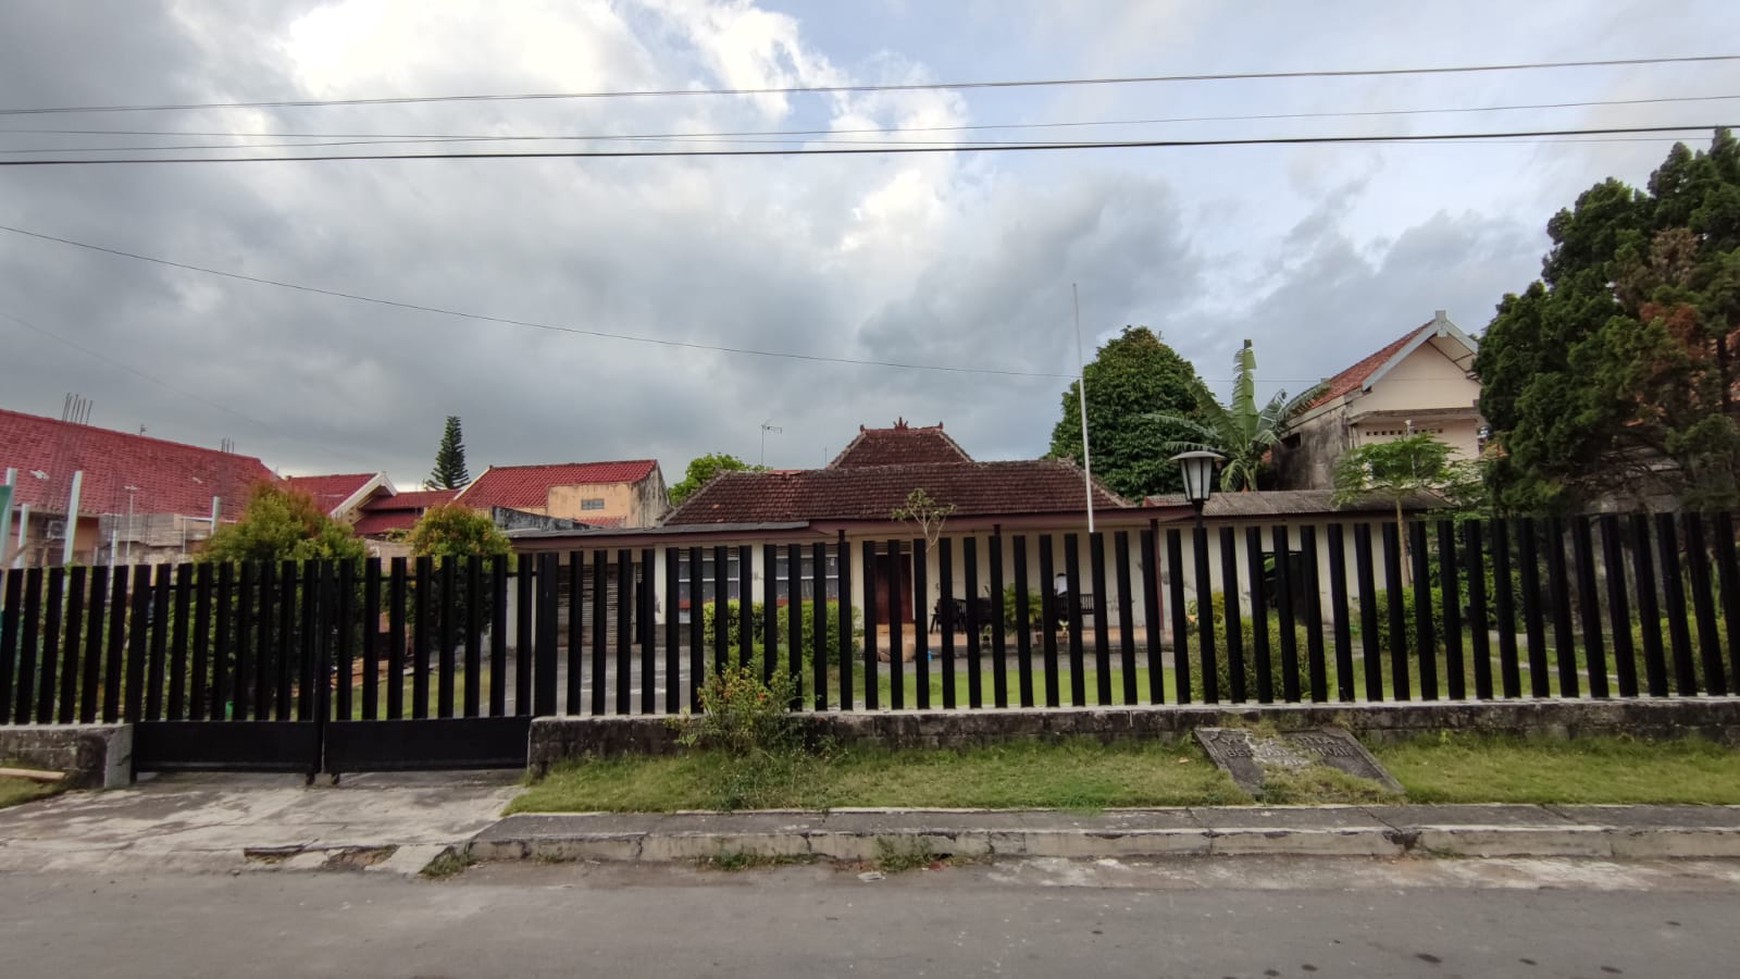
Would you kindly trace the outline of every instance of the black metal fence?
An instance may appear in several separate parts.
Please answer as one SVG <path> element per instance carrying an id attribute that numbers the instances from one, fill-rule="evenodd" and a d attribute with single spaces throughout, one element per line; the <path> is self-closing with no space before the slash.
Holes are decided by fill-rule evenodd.
<path id="1" fill-rule="evenodd" d="M 1166 527 L 1096 533 L 956 535 L 938 538 L 572 551 L 483 560 L 51 568 L 7 572 L 0 588 L 0 723 L 138 722 L 184 738 L 224 737 L 220 724 L 301 724 L 296 737 L 389 737 L 390 723 L 518 718 L 501 736 L 505 745 L 532 715 L 663 713 L 697 709 L 705 676 L 729 664 L 792 673 L 800 709 L 879 709 L 1548 697 L 1727 695 L 1740 674 L 1740 572 L 1733 517 L 1726 513 L 1633 515 L 1488 522 L 1427 521 L 1201 529 Z M 415 741 L 419 728 L 391 733 L 392 743 Z"/>

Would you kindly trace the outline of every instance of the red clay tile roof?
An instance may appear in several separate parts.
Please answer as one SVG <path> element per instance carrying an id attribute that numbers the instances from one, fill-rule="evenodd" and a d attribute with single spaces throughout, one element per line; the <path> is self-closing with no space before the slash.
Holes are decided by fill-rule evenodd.
<path id="1" fill-rule="evenodd" d="M 460 490 L 441 489 L 402 492 L 389 496 L 378 496 L 365 503 L 361 509 L 368 512 L 412 510 L 420 511 L 436 505 L 452 502 Z"/>
<path id="2" fill-rule="evenodd" d="M 483 510 L 493 506 L 519 508 L 546 507 L 551 487 L 641 482 L 658 467 L 655 460 L 622 461 L 491 467 L 459 494 L 458 501 L 474 509 Z"/>
<path id="3" fill-rule="evenodd" d="M 939 503 L 956 505 L 955 516 L 1079 511 L 1083 506 L 1083 475 L 1080 469 L 1064 461 L 1033 460 L 834 468 L 788 472 L 731 472 L 720 474 L 669 515 L 664 526 L 830 519 L 890 520 L 891 511 L 903 504 L 912 489 L 922 488 Z M 1095 507 L 1120 508 L 1130 504 L 1095 484 Z"/>
<path id="4" fill-rule="evenodd" d="M 1339 399 L 1360 389 L 1368 378 L 1411 342 L 1424 330 L 1434 327 L 1434 320 L 1412 330 L 1406 334 L 1325 381 L 1324 392 L 1310 404 L 1314 407 Z"/>
<path id="5" fill-rule="evenodd" d="M 943 432 L 943 426 L 913 427 L 900 418 L 892 428 L 867 429 L 860 425 L 860 433 L 827 467 L 833 469 L 873 466 L 937 463 L 969 463 L 974 461 L 955 441 Z"/>
<path id="6" fill-rule="evenodd" d="M 60 514 L 65 510 L 72 472 L 83 471 L 79 510 L 87 515 L 128 513 L 129 485 L 134 486 L 133 511 L 142 514 L 210 515 L 212 496 L 220 497 L 225 518 L 239 516 L 252 488 L 260 482 L 275 482 L 278 478 L 257 458 L 0 409 L 0 474 L 8 467 L 19 470 L 13 504 L 29 504 L 39 512 Z"/>
<path id="7" fill-rule="evenodd" d="M 285 477 L 284 482 L 287 487 L 310 496 L 324 511 L 330 512 L 342 504 L 378 475 L 378 473 L 359 473 L 355 474 L 341 474 Z"/>
<path id="8" fill-rule="evenodd" d="M 351 527 L 358 536 L 366 537 L 382 535 L 395 530 L 410 530 L 422 515 L 422 510 L 402 510 L 363 512 Z"/>
<path id="9" fill-rule="evenodd" d="M 626 519 L 622 514 L 614 516 L 603 516 L 589 517 L 578 522 L 591 527 L 610 528 L 622 526 Z"/>

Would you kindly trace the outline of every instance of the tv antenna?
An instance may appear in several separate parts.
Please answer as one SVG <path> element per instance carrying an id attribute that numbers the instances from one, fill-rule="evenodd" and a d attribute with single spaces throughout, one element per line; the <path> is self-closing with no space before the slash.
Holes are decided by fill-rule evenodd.
<path id="1" fill-rule="evenodd" d="M 782 435 L 783 431 L 781 427 L 772 425 L 769 419 L 760 424 L 760 456 L 758 460 L 758 465 L 765 466 L 765 442 L 767 433 L 771 432 Z"/>

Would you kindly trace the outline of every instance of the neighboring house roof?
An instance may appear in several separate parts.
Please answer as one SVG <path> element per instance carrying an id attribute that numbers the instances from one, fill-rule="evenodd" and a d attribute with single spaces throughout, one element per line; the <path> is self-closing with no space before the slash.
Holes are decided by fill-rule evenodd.
<path id="1" fill-rule="evenodd" d="M 1430 340 L 1440 337 L 1450 338 L 1464 346 L 1470 360 L 1479 344 L 1449 321 L 1444 310 L 1437 310 L 1432 320 L 1412 330 L 1325 381 L 1323 393 L 1312 402 L 1310 407 L 1317 407 L 1369 389 L 1393 368 Z"/>
<path id="2" fill-rule="evenodd" d="M 1334 501 L 1334 492 L 1330 490 L 1266 490 L 1262 491 L 1217 493 L 1206 502 L 1203 513 L 1205 519 L 1276 517 L 1355 513 L 1394 513 L 1395 504 L 1387 499 L 1369 497 L 1338 506 Z M 1166 494 L 1146 497 L 1143 504 L 1150 507 L 1184 507 L 1190 504 L 1182 494 Z M 1403 509 L 1410 511 L 1430 509 L 1441 503 L 1423 493 L 1403 502 Z"/>
<path id="3" fill-rule="evenodd" d="M 130 494 L 135 514 L 209 515 L 213 496 L 219 497 L 226 518 L 238 516 L 254 485 L 278 479 L 258 458 L 0 409 L 0 472 L 9 467 L 18 469 L 13 505 L 28 504 L 40 512 L 60 514 L 65 511 L 72 473 L 83 471 L 79 508 L 85 514 L 127 514 Z"/>
<path id="4" fill-rule="evenodd" d="M 944 433 L 942 424 L 925 427 L 912 427 L 903 419 L 898 419 L 892 428 L 870 429 L 861 425 L 859 435 L 827 465 L 829 469 L 839 469 L 872 466 L 938 463 L 972 463 L 972 459 L 953 439 Z"/>
<path id="5" fill-rule="evenodd" d="M 637 483 L 649 477 L 658 467 L 654 459 L 519 466 L 492 466 L 458 494 L 457 501 L 479 510 L 496 506 L 521 509 L 547 506 L 550 489 L 554 487 L 624 483 Z"/>
<path id="6" fill-rule="evenodd" d="M 384 489 L 390 494 L 393 488 L 384 473 L 358 473 L 285 477 L 284 483 L 288 488 L 308 495 L 330 516 L 339 517 L 361 505 L 379 490 Z"/>
<path id="7" fill-rule="evenodd" d="M 771 522 L 820 519 L 891 520 L 890 512 L 903 505 L 912 490 L 922 488 L 940 504 L 954 504 L 956 516 L 1080 511 L 1083 507 L 1083 472 L 1067 461 L 1032 460 L 996 462 L 955 462 L 835 468 L 789 472 L 727 472 L 710 481 L 668 516 L 665 526 Z M 1108 509 L 1129 507 L 1129 503 L 1095 483 L 1094 506 Z"/>
<path id="8" fill-rule="evenodd" d="M 360 536 L 377 536 L 398 530 L 409 530 L 428 508 L 453 501 L 458 490 L 407 491 L 389 496 L 379 496 L 366 502 L 352 529 Z"/>

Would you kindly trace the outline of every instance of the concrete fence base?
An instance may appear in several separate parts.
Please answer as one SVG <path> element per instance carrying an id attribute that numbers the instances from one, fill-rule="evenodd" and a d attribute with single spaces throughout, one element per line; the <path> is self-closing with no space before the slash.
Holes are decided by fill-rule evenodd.
<path id="1" fill-rule="evenodd" d="M 1381 742 L 1446 731 L 1565 737 L 1624 735 L 1656 739 L 1700 737 L 1740 747 L 1740 696 L 1595 700 L 1529 699 L 1498 701 L 1440 701 L 1427 703 L 1289 704 L 1091 708 L 1018 708 L 939 711 L 850 711 L 799 715 L 810 734 L 842 744 L 874 744 L 891 748 L 972 746 L 1017 741 L 1088 737 L 1104 741 L 1178 738 L 1199 727 L 1267 722 L 1283 729 L 1337 725 L 1364 739 Z M 552 717 L 535 719 L 530 729 L 528 768 L 540 776 L 553 764 L 571 758 L 675 753 L 678 730 L 658 715 L 623 717 Z"/>
<path id="2" fill-rule="evenodd" d="M 0 725 L 0 760 L 67 773 L 69 788 L 118 788 L 130 784 L 132 779 L 133 727 L 127 724 Z"/>

